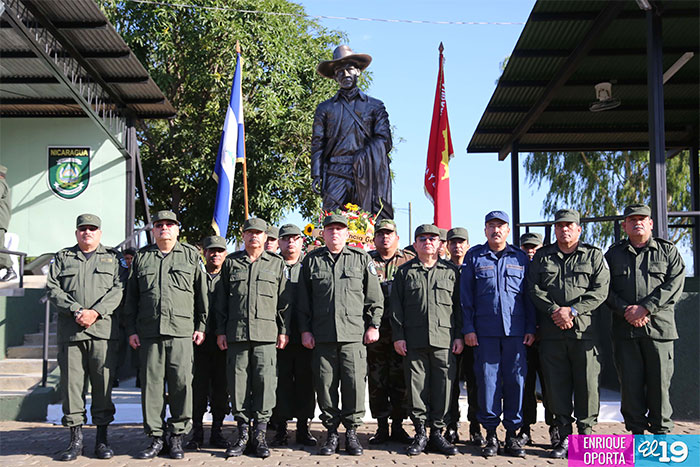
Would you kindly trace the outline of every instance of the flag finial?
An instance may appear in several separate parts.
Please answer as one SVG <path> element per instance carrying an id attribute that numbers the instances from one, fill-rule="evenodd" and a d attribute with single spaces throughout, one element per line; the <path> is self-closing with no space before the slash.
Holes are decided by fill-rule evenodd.
<path id="1" fill-rule="evenodd" d="M 444 51 L 444 47 L 442 42 L 440 42 L 439 48 L 438 48 L 440 53 L 442 53 Z"/>
<path id="2" fill-rule="evenodd" d="M 241 52 L 240 44 L 238 40 L 236 42 L 235 49 L 237 54 L 240 54 Z"/>

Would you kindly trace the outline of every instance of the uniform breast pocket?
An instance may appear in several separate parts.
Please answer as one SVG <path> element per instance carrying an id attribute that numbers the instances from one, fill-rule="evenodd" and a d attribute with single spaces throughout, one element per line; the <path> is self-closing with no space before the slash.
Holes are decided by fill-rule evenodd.
<path id="1" fill-rule="evenodd" d="M 505 273 L 506 275 L 506 284 L 507 288 L 510 292 L 517 293 L 521 290 L 523 284 L 524 278 L 524 269 L 522 266 L 514 265 L 507 265 Z"/>
<path id="2" fill-rule="evenodd" d="M 170 273 L 171 283 L 177 288 L 184 291 L 189 291 L 193 290 L 194 266 L 185 264 L 177 264 L 172 266 Z"/>
<path id="3" fill-rule="evenodd" d="M 326 296 L 332 294 L 332 276 L 329 272 L 323 271 L 318 272 L 314 272 L 311 276 L 311 285 L 313 293 L 313 296 L 318 298 Z"/>
<path id="4" fill-rule="evenodd" d="M 344 270 L 342 275 L 342 279 L 344 287 L 348 290 L 356 292 L 361 292 L 363 289 L 363 275 L 361 270 L 353 268 Z"/>
<path id="5" fill-rule="evenodd" d="M 113 285 L 113 278 L 115 271 L 115 264 L 106 262 L 101 262 L 97 264 L 95 270 L 95 274 L 94 276 L 97 287 L 104 291 L 110 289 Z"/>
<path id="6" fill-rule="evenodd" d="M 584 289 L 588 288 L 593 270 L 591 263 L 579 263 L 574 266 L 572 273 L 572 282 L 574 286 L 580 288 Z"/>
<path id="7" fill-rule="evenodd" d="M 545 288 L 555 283 L 558 272 L 557 266 L 549 265 L 545 265 L 539 275 L 540 284 Z"/>
<path id="8" fill-rule="evenodd" d="M 482 295 L 492 293 L 495 289 L 495 266 L 491 265 L 485 266 L 477 267 L 475 273 L 477 295 Z"/>
<path id="9" fill-rule="evenodd" d="M 146 269 L 144 270 L 139 270 L 137 274 L 138 284 L 139 282 L 139 287 L 142 292 L 154 288 L 156 284 L 155 285 L 157 275 L 155 271 Z"/>
<path id="10" fill-rule="evenodd" d="M 68 267 L 60 272 L 59 277 L 62 289 L 67 292 L 73 292 L 77 291 L 79 287 L 78 280 L 79 267 Z"/>
<path id="11" fill-rule="evenodd" d="M 248 275 L 246 271 L 232 273 L 229 279 L 229 296 L 236 297 L 245 296 L 248 294 L 247 285 L 247 279 Z"/>
<path id="12" fill-rule="evenodd" d="M 442 305 L 452 306 L 452 301 L 453 283 L 448 280 L 438 280 L 435 285 L 436 302 Z"/>
<path id="13" fill-rule="evenodd" d="M 258 318 L 268 320 L 274 320 L 276 317 L 276 303 L 277 293 L 276 295 L 277 284 L 276 277 L 271 273 L 262 271 L 258 278 L 256 316 Z"/>

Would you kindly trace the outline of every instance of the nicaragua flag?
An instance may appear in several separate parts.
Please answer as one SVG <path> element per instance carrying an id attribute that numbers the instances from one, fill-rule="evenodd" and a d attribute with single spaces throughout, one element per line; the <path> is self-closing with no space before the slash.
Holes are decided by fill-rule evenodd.
<path id="1" fill-rule="evenodd" d="M 224 126 L 218 151 L 213 177 L 218 182 L 212 225 L 217 235 L 226 238 L 232 198 L 235 162 L 245 162 L 245 139 L 241 84 L 241 55 L 238 53 L 229 105 L 227 109 Z"/>

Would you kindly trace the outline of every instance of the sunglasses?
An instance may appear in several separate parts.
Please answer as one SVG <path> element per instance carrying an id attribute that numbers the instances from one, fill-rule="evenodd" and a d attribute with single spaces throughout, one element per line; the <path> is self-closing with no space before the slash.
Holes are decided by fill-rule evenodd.
<path id="1" fill-rule="evenodd" d="M 82 227 L 78 227 L 78 231 L 82 232 L 89 231 L 93 232 L 99 230 L 98 227 L 94 226 L 80 226 Z"/>

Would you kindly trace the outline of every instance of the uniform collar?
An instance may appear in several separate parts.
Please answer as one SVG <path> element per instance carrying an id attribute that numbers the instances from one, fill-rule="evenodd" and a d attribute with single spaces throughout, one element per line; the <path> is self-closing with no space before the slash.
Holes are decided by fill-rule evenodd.
<path id="1" fill-rule="evenodd" d="M 643 250 L 648 249 L 657 250 L 659 249 L 658 242 L 653 238 L 655 237 L 650 237 L 649 241 L 647 243 L 642 249 Z M 626 244 L 628 250 L 636 253 L 637 250 L 633 247 L 629 239 L 629 238 L 625 240 Z"/>
<path id="2" fill-rule="evenodd" d="M 85 254 L 82 251 L 77 243 L 76 243 L 73 248 L 74 248 L 74 253 L 76 257 L 82 260 L 86 260 Z M 96 249 L 94 250 L 92 254 L 100 254 L 106 252 L 106 248 L 100 243 Z"/>
<path id="3" fill-rule="evenodd" d="M 357 89 L 357 95 L 352 99 L 359 99 L 363 101 L 367 101 L 368 97 L 363 91 L 358 88 Z M 341 99 L 341 94 L 340 89 L 334 96 L 332 99 L 334 102 L 338 102 L 339 99 Z"/>
<path id="4" fill-rule="evenodd" d="M 490 255 L 495 257 L 496 253 L 491 250 L 487 242 L 481 245 L 482 249 L 479 252 L 479 256 L 488 256 Z M 516 248 L 510 244 L 506 243 L 506 247 L 505 247 L 503 255 L 510 255 L 515 254 Z"/>

